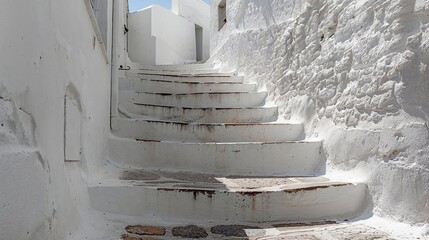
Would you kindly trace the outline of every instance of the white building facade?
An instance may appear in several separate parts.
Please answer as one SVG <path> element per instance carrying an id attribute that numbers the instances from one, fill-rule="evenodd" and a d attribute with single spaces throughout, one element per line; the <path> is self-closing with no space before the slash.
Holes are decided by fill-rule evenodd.
<path id="1" fill-rule="evenodd" d="M 129 52 L 129 56 L 132 61 L 148 65 L 157 65 L 180 64 L 205 61 L 209 59 L 210 37 L 209 31 L 210 19 L 210 12 L 209 5 L 201 0 L 192 0 L 186 1 L 172 0 L 172 11 L 166 9 L 162 7 L 155 5 L 130 14 L 128 18 L 129 36 L 128 48 Z"/>

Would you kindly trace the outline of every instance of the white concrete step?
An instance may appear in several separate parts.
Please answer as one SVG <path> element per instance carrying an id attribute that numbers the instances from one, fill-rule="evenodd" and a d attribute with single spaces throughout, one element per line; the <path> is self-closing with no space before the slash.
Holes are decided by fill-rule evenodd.
<path id="1" fill-rule="evenodd" d="M 225 221 L 231 223 L 256 222 L 294 221 L 339 220 L 349 219 L 356 216 L 361 210 L 366 197 L 366 188 L 364 184 L 355 184 L 344 182 L 332 182 L 324 178 L 247 178 L 233 177 L 229 178 L 194 174 L 136 171 L 132 172 L 125 172 L 117 178 L 99 180 L 89 186 L 89 194 L 92 207 L 98 211 L 116 214 L 174 220 L 182 219 L 196 223 L 203 221 Z"/>
<path id="2" fill-rule="evenodd" d="M 267 107 L 231 108 L 190 108 L 170 107 L 142 104 L 126 103 L 120 105 L 129 113 L 144 116 L 155 116 L 160 119 L 167 120 L 188 122 L 201 123 L 245 123 L 268 122 L 276 121 L 278 116 L 278 110 L 277 106 Z"/>
<path id="3" fill-rule="evenodd" d="M 279 123 L 226 123 L 222 124 L 192 123 L 153 120 L 131 119 L 123 118 L 114 118 L 112 121 L 112 131 L 116 136 L 135 139 L 170 141 L 201 142 L 265 142 L 290 141 L 299 140 L 303 134 L 303 128 L 302 124 Z"/>
<path id="4" fill-rule="evenodd" d="M 109 141 L 109 146 L 110 158 L 115 164 L 125 168 L 135 168 L 140 169 L 145 168 L 158 169 L 172 169 L 180 171 L 190 171 L 219 174 L 225 176 L 231 175 L 252 176 L 313 176 L 323 174 L 323 163 L 321 153 L 322 142 L 311 142 L 307 141 L 295 142 L 273 142 L 269 143 L 257 142 L 229 143 L 198 143 L 182 142 L 140 141 L 124 138 L 112 137 Z"/>
<path id="5" fill-rule="evenodd" d="M 209 82 L 214 83 L 212 82 L 225 83 L 229 82 L 236 83 L 241 83 L 244 81 L 244 77 L 235 75 L 230 73 L 214 73 L 196 74 L 192 74 L 162 73 L 158 74 L 154 73 L 152 74 L 148 74 L 132 72 L 126 72 L 126 78 L 134 78 L 152 80 L 164 81 L 171 82 L 199 82 L 197 83 Z"/>
<path id="6" fill-rule="evenodd" d="M 215 92 L 219 93 L 224 92 L 254 92 L 258 89 L 256 84 L 228 83 L 208 83 L 210 82 L 202 83 L 192 82 L 188 83 L 184 82 L 170 82 L 154 80 L 138 79 L 120 79 L 119 84 L 119 90 L 132 90 L 145 92 L 166 93 L 206 93 Z"/>
<path id="7" fill-rule="evenodd" d="M 219 69 L 209 68 L 204 68 L 192 70 L 182 69 L 183 70 L 178 70 L 170 69 L 172 70 L 164 69 L 145 69 L 141 68 L 143 69 L 135 69 L 125 70 L 129 73 L 151 74 L 183 74 L 187 75 L 198 74 L 215 74 L 220 72 L 220 70 Z"/>
<path id="8" fill-rule="evenodd" d="M 136 103 L 163 106 L 189 107 L 210 108 L 241 108 L 262 106 L 265 104 L 265 100 L 267 96 L 267 92 L 259 92 L 237 93 L 233 92 L 227 93 L 202 93 L 180 94 L 151 93 L 145 92 L 140 92 L 129 90 L 119 90 L 119 103 Z"/>
<path id="9" fill-rule="evenodd" d="M 144 70 L 159 71 L 198 71 L 204 69 L 215 69 L 214 64 L 210 63 L 191 64 L 173 65 L 150 65 L 138 64 L 134 63 L 132 67 L 134 69 Z"/>
<path id="10" fill-rule="evenodd" d="M 134 69 L 129 69 L 131 70 L 126 70 L 126 73 L 137 73 L 143 75 L 150 75 L 171 76 L 180 76 L 184 77 L 197 76 L 237 76 L 238 74 L 239 73 L 233 71 L 227 72 L 221 72 L 217 69 L 204 69 L 185 71 L 187 70 L 181 70 L 177 71 L 173 70 L 166 70 Z"/>

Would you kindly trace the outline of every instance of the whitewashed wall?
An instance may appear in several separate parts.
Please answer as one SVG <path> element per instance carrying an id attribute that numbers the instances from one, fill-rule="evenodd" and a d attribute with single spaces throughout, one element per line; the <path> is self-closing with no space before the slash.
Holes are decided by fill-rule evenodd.
<path id="1" fill-rule="evenodd" d="M 152 33 L 156 40 L 156 62 L 159 64 L 181 64 L 185 62 L 190 62 L 195 61 L 196 55 L 195 29 L 195 25 L 191 22 L 174 14 L 170 11 L 158 6 L 154 6 L 152 9 Z"/>
<path id="2" fill-rule="evenodd" d="M 202 27 L 203 31 L 202 61 L 208 60 L 210 56 L 210 17 L 211 15 L 210 6 L 202 0 L 188 0 L 184 1 L 178 0 L 172 0 L 172 10 L 176 15 L 181 16 L 198 25 Z"/>
<path id="3" fill-rule="evenodd" d="M 19 1 L 6 0 L 1 2 L 0 15 L 0 31 L 7 34 L 0 34 L 0 72 L 2 83 L 0 87 L 0 120 L 2 124 L 0 133 L 8 134 L 1 138 L 0 155 L 0 206 L 4 206 L 0 213 L 0 239 L 26 239 L 39 240 L 72 238 L 75 231 L 80 225 L 79 210 L 85 206 L 81 196 L 74 194 L 74 188 L 86 189 L 84 185 L 76 185 L 77 180 L 69 172 L 70 168 L 78 169 L 78 176 L 86 176 L 89 171 L 95 171 L 107 158 L 107 139 L 109 135 L 111 68 L 101 50 L 84 1 L 52 0 Z M 81 133 L 80 146 L 81 150 L 80 163 L 64 163 L 64 128 L 64 97 L 69 90 L 74 93 L 70 96 L 80 104 L 80 123 Z M 111 27 L 112 20 L 110 13 L 107 22 Z M 32 150 L 34 155 L 24 154 Z M 113 1 L 109 0 L 110 11 Z M 107 49 L 112 49 L 109 42 Z M 107 34 L 111 40 L 110 30 Z"/>
<path id="4" fill-rule="evenodd" d="M 153 65 L 156 64 L 156 38 L 152 34 L 152 10 L 149 8 L 141 11 L 129 14 L 128 23 L 129 33 L 128 31 L 129 41 L 129 56 L 132 61 L 144 64 L 149 64 Z"/>
<path id="5" fill-rule="evenodd" d="M 184 18 L 176 15 L 170 11 L 160 6 L 155 5 L 134 13 L 129 13 L 129 57 L 134 62 L 151 65 L 180 64 L 196 61 L 195 24 Z"/>
<path id="6" fill-rule="evenodd" d="M 113 41 L 112 54 L 112 58 L 111 62 L 112 66 L 111 102 L 111 117 L 118 117 L 118 92 L 119 78 L 125 77 L 125 70 L 119 70 L 121 64 L 123 68 L 127 69 L 128 66 L 133 65 L 128 55 L 128 34 L 123 27 L 129 25 L 128 20 L 128 15 L 129 9 L 127 0 L 120 0 L 118 1 L 113 1 L 114 8 L 113 25 L 113 29 L 116 31 L 113 31 L 114 36 L 112 40 Z"/>
<path id="7" fill-rule="evenodd" d="M 428 223 L 429 215 L 429 19 L 429 2 L 424 0 L 381 0 L 377 1 L 363 0 L 311 0 L 307 1 L 295 0 L 227 0 L 227 25 L 218 32 L 216 17 L 212 19 L 212 61 L 222 61 L 225 69 L 237 69 L 247 76 L 247 81 L 256 81 L 262 87 L 267 87 L 270 93 L 270 99 L 278 104 L 283 115 L 288 118 L 304 121 L 308 137 L 323 139 L 325 151 L 331 168 L 347 171 L 352 170 L 345 175 L 367 180 L 376 214 L 397 220 L 421 224 Z M 220 0 L 212 2 L 212 15 L 217 16 L 217 7 Z"/>

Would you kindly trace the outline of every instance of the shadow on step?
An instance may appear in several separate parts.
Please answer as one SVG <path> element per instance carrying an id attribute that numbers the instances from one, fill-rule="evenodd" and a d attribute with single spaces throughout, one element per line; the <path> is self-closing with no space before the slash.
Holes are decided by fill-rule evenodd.
<path id="1" fill-rule="evenodd" d="M 335 186 L 348 185 L 345 183 L 337 183 L 329 182 L 329 179 L 322 177 L 266 177 L 244 176 L 218 176 L 205 174 L 185 172 L 145 171 L 147 170 L 130 170 L 123 172 L 119 179 L 127 181 L 131 181 L 138 185 L 151 186 L 156 186 L 157 190 L 166 191 L 170 191 L 189 192 L 193 193 L 195 199 L 199 194 L 208 195 L 215 194 L 215 191 L 231 191 L 244 195 L 255 195 L 266 192 L 273 191 L 296 192 L 300 191 L 313 190 L 320 188 L 325 188 Z"/>
<path id="2" fill-rule="evenodd" d="M 266 177 L 226 176 L 212 175 L 197 173 L 136 170 L 122 170 L 101 181 L 90 186 L 89 191 L 92 207 L 98 211 L 137 217 L 162 219 L 168 222 L 179 220 L 193 224 L 219 223 L 234 225 L 287 222 L 342 220 L 351 219 L 362 212 L 363 206 L 368 207 L 365 203 L 367 192 L 367 186 L 361 183 L 341 182 L 335 182 L 323 177 Z"/>

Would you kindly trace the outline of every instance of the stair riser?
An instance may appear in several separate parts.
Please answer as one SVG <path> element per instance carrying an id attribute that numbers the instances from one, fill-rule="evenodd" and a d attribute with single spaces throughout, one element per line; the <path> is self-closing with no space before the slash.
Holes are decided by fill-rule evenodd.
<path id="1" fill-rule="evenodd" d="M 289 141 L 299 140 L 303 132 L 303 128 L 301 124 L 274 125 L 219 125 L 181 124 L 150 121 L 143 121 L 119 118 L 112 120 L 113 133 L 117 136 L 126 138 L 167 141 L 208 142 L 266 142 Z"/>
<path id="2" fill-rule="evenodd" d="M 198 83 L 211 82 L 221 82 L 242 83 L 244 79 L 244 78 L 240 76 L 229 76 L 229 74 L 220 75 L 220 76 L 213 74 L 208 74 L 204 76 L 175 76 L 155 74 L 142 74 L 130 72 L 129 72 L 125 74 L 127 78 L 135 79 L 133 78 L 152 80 L 164 81 L 183 82 L 194 82 Z"/>
<path id="3" fill-rule="evenodd" d="M 171 93 L 175 94 L 180 93 L 195 93 L 228 92 L 255 92 L 257 88 L 256 84 L 243 84 L 227 83 L 223 84 L 219 83 L 211 84 L 187 83 L 175 82 L 165 82 L 145 80 L 135 79 L 121 79 L 119 83 L 119 90 L 132 90 L 144 92 L 165 93 Z"/>
<path id="4" fill-rule="evenodd" d="M 131 91 L 121 90 L 119 93 L 119 103 L 137 103 L 153 105 L 164 106 L 192 107 L 211 108 L 235 108 L 256 107 L 264 105 L 267 94 L 266 92 L 248 93 L 236 93 L 214 94 L 201 94 L 179 95 L 168 95 L 158 94 L 142 93 Z"/>
<path id="5" fill-rule="evenodd" d="M 213 64 L 187 64 L 183 65 L 138 65 L 133 68 L 154 71 L 177 71 L 181 72 L 186 71 L 191 71 L 189 72 L 208 70 L 219 71 L 219 69 L 215 69 L 213 68 Z"/>
<path id="6" fill-rule="evenodd" d="M 172 219 L 184 219 L 198 223 L 205 221 L 250 222 L 281 221 L 306 221 L 329 220 L 344 220 L 355 216 L 362 208 L 365 197 L 366 188 L 363 184 L 353 185 L 337 186 L 292 192 L 281 191 L 277 192 L 247 194 L 238 192 L 189 190 L 183 191 L 175 189 L 160 189 L 138 186 L 122 186 L 90 187 L 89 192 L 92 206 L 99 211 L 133 216 L 156 217 Z"/>
<path id="7" fill-rule="evenodd" d="M 171 74 L 184 75 L 184 74 L 188 75 L 197 74 L 219 74 L 219 69 L 201 68 L 203 69 L 192 70 L 182 69 L 184 70 L 170 69 L 172 70 L 164 69 L 157 70 L 141 69 L 135 69 L 127 70 L 127 73 L 131 73 L 148 74 Z"/>
<path id="8" fill-rule="evenodd" d="M 208 108 L 204 109 L 188 108 L 163 107 L 146 105 L 126 104 L 120 104 L 129 112 L 137 115 L 156 116 L 161 119 L 179 121 L 201 123 L 249 123 L 262 122 L 275 121 L 278 115 L 278 111 L 277 107 L 257 108 L 227 109 L 222 109 Z"/>
<path id="9" fill-rule="evenodd" d="M 313 176 L 322 173 L 321 166 L 323 164 L 320 153 L 321 149 L 321 142 L 313 142 L 280 143 L 270 144 L 200 144 L 165 142 L 142 142 L 127 139 L 113 138 L 110 141 L 109 151 L 111 160 L 121 167 L 142 169 L 146 168 L 155 169 L 170 169 L 186 171 L 192 171 L 210 174 L 250 176 Z"/>

